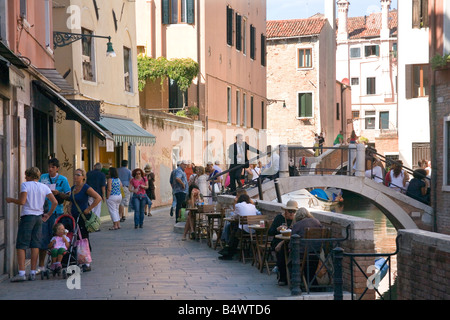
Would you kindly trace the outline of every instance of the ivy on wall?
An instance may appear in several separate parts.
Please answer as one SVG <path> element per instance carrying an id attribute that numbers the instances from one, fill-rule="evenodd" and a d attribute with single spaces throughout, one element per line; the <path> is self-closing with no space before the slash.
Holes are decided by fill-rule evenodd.
<path id="1" fill-rule="evenodd" d="M 143 91 L 147 81 L 149 80 L 154 81 L 159 78 L 161 81 L 161 86 L 166 78 L 169 78 L 176 81 L 181 91 L 186 91 L 190 86 L 194 78 L 196 78 L 199 72 L 199 64 L 190 58 L 178 58 L 169 60 L 164 57 L 155 58 L 139 55 L 138 58 L 138 75 L 139 91 Z"/>

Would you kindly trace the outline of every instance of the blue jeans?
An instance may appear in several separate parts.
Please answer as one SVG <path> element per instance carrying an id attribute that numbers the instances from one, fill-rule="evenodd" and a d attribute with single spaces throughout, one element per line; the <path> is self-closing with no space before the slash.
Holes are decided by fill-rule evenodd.
<path id="1" fill-rule="evenodd" d="M 133 193 L 132 199 L 131 199 L 134 210 L 134 220 L 135 226 L 143 226 L 145 205 L 147 204 L 147 201 L 145 197 L 139 197 L 134 194 Z"/>

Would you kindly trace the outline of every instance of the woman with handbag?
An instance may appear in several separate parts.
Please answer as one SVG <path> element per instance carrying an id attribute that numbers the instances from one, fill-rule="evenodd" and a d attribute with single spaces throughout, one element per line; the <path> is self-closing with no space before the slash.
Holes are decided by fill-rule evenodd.
<path id="1" fill-rule="evenodd" d="M 147 204 L 151 207 L 151 202 L 146 193 L 146 191 L 148 188 L 148 180 L 145 178 L 143 170 L 139 168 L 137 168 L 132 171 L 132 178 L 130 181 L 129 189 L 132 194 L 131 201 L 134 211 L 134 215 L 135 229 L 139 228 L 143 228 L 144 215 L 145 205 Z"/>
<path id="2" fill-rule="evenodd" d="M 78 225 L 82 238 L 89 239 L 89 232 L 86 227 L 85 218 L 88 219 L 94 213 L 91 213 L 92 209 L 96 206 L 102 201 L 102 197 L 91 187 L 85 183 L 86 179 L 86 174 L 85 170 L 81 169 L 77 169 L 74 174 L 74 185 L 71 190 L 71 196 L 67 200 L 72 202 L 71 210 L 71 214 L 78 223 Z M 82 266 L 83 272 L 91 270 L 90 264 L 85 264 Z M 91 197 L 95 200 L 89 206 L 89 197 Z M 90 241 L 89 246 L 91 250 Z"/>

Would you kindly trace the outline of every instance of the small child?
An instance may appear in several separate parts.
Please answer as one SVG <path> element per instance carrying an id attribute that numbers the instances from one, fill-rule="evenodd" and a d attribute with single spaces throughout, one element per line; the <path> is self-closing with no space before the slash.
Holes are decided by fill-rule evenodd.
<path id="1" fill-rule="evenodd" d="M 54 236 L 51 240 L 49 247 L 51 250 L 52 264 L 50 268 L 52 270 L 57 271 L 62 268 L 61 263 L 63 256 L 64 252 L 68 249 L 70 245 L 69 243 L 70 239 L 67 236 L 67 231 L 62 223 L 57 223 L 53 228 L 53 232 Z"/>

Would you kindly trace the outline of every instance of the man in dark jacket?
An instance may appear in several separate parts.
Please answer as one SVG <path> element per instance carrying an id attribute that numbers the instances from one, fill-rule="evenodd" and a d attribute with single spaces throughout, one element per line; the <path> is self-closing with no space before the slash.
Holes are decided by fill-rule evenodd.
<path id="1" fill-rule="evenodd" d="M 260 151 L 255 148 L 250 146 L 247 142 L 245 142 L 242 134 L 237 134 L 236 138 L 236 142 L 230 145 L 228 150 L 230 162 L 229 170 L 239 166 L 240 168 L 229 172 L 230 180 L 230 185 L 231 193 L 234 194 L 236 193 L 236 181 L 240 188 L 242 185 L 241 181 L 242 169 L 249 168 L 248 151 L 251 151 L 260 154 Z"/>

